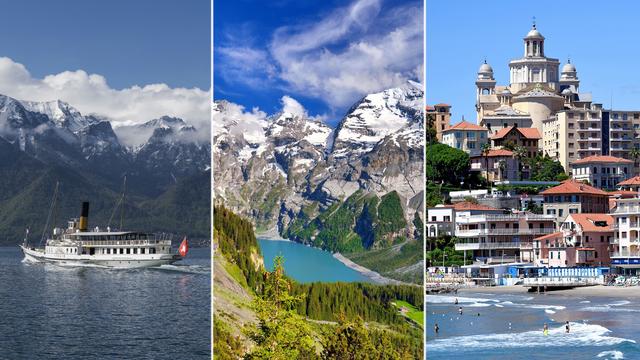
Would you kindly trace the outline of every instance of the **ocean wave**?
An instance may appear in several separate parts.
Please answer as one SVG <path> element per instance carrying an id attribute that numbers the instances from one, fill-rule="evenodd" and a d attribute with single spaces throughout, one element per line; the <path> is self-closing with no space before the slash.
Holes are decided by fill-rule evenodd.
<path id="1" fill-rule="evenodd" d="M 607 357 L 607 359 L 615 360 L 624 359 L 624 354 L 620 351 L 615 350 L 611 350 L 609 351 L 605 351 L 601 352 L 596 356 L 599 358 Z"/>
<path id="2" fill-rule="evenodd" d="M 499 302 L 499 300 L 495 299 L 481 298 L 461 297 L 446 295 L 426 295 L 426 302 L 434 304 L 454 304 L 456 299 L 458 300 L 458 304 L 464 304 L 484 302 Z"/>
<path id="3" fill-rule="evenodd" d="M 550 314 L 555 314 L 556 312 L 556 311 L 549 309 L 545 309 L 545 313 Z"/>
<path id="4" fill-rule="evenodd" d="M 482 349 L 515 348 L 538 348 L 559 347 L 557 348 L 588 346 L 612 346 L 627 342 L 635 344 L 635 340 L 609 336 L 610 330 L 600 325 L 579 323 L 570 323 L 571 332 L 567 334 L 563 325 L 549 330 L 548 337 L 543 334 L 542 329 L 517 333 L 504 333 L 481 335 L 468 335 L 435 340 L 428 343 L 428 351 L 447 351 L 464 349 L 474 351 Z"/>

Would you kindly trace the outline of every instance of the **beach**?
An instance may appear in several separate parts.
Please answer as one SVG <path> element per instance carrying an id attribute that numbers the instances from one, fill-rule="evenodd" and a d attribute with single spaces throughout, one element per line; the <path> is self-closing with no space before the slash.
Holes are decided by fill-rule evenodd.
<path id="1" fill-rule="evenodd" d="M 416 285 L 385 277 L 374 271 L 355 263 L 340 253 L 336 251 L 333 255 L 334 258 L 338 260 L 346 266 L 356 271 L 375 282 L 375 283 L 387 285 L 389 284 L 396 285 Z"/>
<path id="2" fill-rule="evenodd" d="M 591 286 L 579 287 L 571 289 L 549 291 L 543 294 L 550 296 L 558 295 L 567 296 L 596 297 L 640 297 L 640 286 L 620 287 L 614 286 L 595 285 L 597 286 Z M 458 288 L 458 294 L 468 293 L 487 292 L 499 294 L 533 294 L 528 292 L 528 288 L 518 285 L 514 285 L 512 286 L 478 287 Z"/>

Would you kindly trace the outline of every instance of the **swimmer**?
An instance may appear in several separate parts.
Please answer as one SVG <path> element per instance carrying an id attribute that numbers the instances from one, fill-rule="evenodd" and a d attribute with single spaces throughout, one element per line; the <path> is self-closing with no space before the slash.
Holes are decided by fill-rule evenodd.
<path id="1" fill-rule="evenodd" d="M 434 328 L 435 333 L 438 334 L 439 332 L 439 327 L 437 323 L 435 323 Z"/>
<path id="2" fill-rule="evenodd" d="M 566 321 L 565 326 L 565 332 L 568 333 L 570 332 L 570 326 L 568 321 Z"/>
<path id="3" fill-rule="evenodd" d="M 454 303 L 455 304 L 457 305 L 458 303 L 458 299 L 456 296 Z"/>
<path id="4" fill-rule="evenodd" d="M 547 323 L 544 323 L 543 331 L 543 335 L 546 336 L 547 336 L 549 332 L 548 325 Z"/>
<path id="5" fill-rule="evenodd" d="M 459 307 L 459 311 L 458 309 L 460 315 L 464 314 L 463 313 L 462 307 Z"/>
<path id="6" fill-rule="evenodd" d="M 480 313 L 477 313 L 478 318 L 480 315 Z"/>

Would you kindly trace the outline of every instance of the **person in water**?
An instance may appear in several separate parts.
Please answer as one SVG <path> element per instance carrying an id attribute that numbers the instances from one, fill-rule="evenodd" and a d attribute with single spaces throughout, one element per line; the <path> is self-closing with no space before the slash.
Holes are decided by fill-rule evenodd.
<path id="1" fill-rule="evenodd" d="M 464 314 L 463 313 L 463 311 L 462 307 L 459 307 L 459 311 L 458 309 L 460 315 Z"/>
<path id="2" fill-rule="evenodd" d="M 570 328 L 569 321 L 566 321 L 565 326 L 565 332 L 568 333 L 570 332 Z"/>
<path id="3" fill-rule="evenodd" d="M 435 333 L 438 334 L 439 332 L 439 327 L 437 323 L 435 323 L 434 328 Z"/>
<path id="4" fill-rule="evenodd" d="M 548 325 L 547 323 L 544 323 L 543 331 L 543 335 L 546 336 L 547 336 L 549 332 Z"/>
<path id="5" fill-rule="evenodd" d="M 457 305 L 458 303 L 458 299 L 456 296 L 454 303 L 455 304 Z"/>

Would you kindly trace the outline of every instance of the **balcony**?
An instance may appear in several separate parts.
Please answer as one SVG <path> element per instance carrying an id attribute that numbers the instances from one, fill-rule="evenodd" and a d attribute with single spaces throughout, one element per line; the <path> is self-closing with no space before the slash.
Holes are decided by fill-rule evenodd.
<path id="1" fill-rule="evenodd" d="M 577 131 L 579 132 L 592 131 L 597 132 L 601 131 L 601 128 L 594 128 L 590 127 L 588 128 L 578 128 Z"/>
<path id="2" fill-rule="evenodd" d="M 590 147 L 586 148 L 581 148 L 577 150 L 579 151 L 601 151 L 601 147 Z"/>
<path id="3" fill-rule="evenodd" d="M 455 250 L 459 251 L 466 250 L 489 250 L 512 249 L 520 249 L 520 242 L 489 242 L 483 243 L 476 242 L 472 243 L 455 243 Z"/>
<path id="4" fill-rule="evenodd" d="M 585 141 L 601 141 L 601 138 L 597 137 L 598 138 L 589 137 L 587 138 L 580 138 L 577 140 L 582 142 Z"/>
<path id="5" fill-rule="evenodd" d="M 618 252 L 613 252 L 611 256 L 609 257 L 614 258 L 621 258 L 636 257 L 640 257 L 640 251 L 620 251 Z"/>
<path id="6" fill-rule="evenodd" d="M 614 214 L 636 214 L 640 215 L 640 206 L 632 206 L 618 205 L 618 206 L 613 213 Z"/>
<path id="7" fill-rule="evenodd" d="M 533 235 L 544 235 L 549 234 L 554 232 L 555 230 L 551 228 L 535 229 L 521 228 L 523 229 L 499 229 L 481 229 L 455 230 L 455 236 L 460 237 L 476 237 L 481 235 L 494 236 L 510 236 Z"/>

